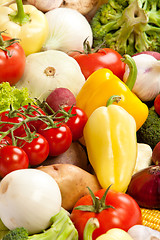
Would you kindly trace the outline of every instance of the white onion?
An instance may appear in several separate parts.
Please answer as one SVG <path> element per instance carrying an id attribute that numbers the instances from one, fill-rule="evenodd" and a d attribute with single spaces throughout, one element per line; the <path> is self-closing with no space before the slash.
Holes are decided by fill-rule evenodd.
<path id="1" fill-rule="evenodd" d="M 57 8 L 47 12 L 45 15 L 48 21 L 49 25 L 49 34 L 48 38 L 43 47 L 42 50 L 54 49 L 59 50 L 66 52 L 68 52 L 74 50 L 83 51 L 83 44 L 86 38 L 87 39 L 91 47 L 92 45 L 93 39 L 93 35 L 91 27 L 88 21 L 87 20 L 81 13 L 74 9 L 68 8 Z"/>
<path id="2" fill-rule="evenodd" d="M 48 174 L 39 170 L 35 169 L 23 169 L 21 170 L 17 170 L 10 173 L 3 178 L 0 184 L 0 217 L 5 226 L 11 230 L 17 227 L 24 227 L 28 230 L 29 234 L 37 233 L 49 227 L 51 223 L 50 222 L 50 218 L 56 214 L 61 210 L 61 194 L 58 185 L 54 179 Z"/>

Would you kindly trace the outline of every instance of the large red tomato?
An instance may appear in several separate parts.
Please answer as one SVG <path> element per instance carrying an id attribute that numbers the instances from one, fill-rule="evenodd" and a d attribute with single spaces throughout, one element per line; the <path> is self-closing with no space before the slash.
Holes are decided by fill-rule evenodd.
<path id="1" fill-rule="evenodd" d="M 75 205 L 71 213 L 71 218 L 79 234 L 79 239 L 82 240 L 83 238 L 83 234 L 85 226 L 88 220 L 93 217 L 98 219 L 100 227 L 94 230 L 92 238 L 95 239 L 99 236 L 105 233 L 112 228 L 120 228 L 126 231 L 131 227 L 136 224 L 141 224 L 141 212 L 140 208 L 134 199 L 127 194 L 110 190 L 108 192 L 106 197 L 104 196 L 106 189 L 101 189 L 95 193 L 94 200 L 92 199 L 91 195 L 87 195 L 79 199 Z M 83 211 L 81 210 L 75 209 L 75 207 L 79 207 L 80 205 L 83 209 L 84 207 Z M 90 210 L 86 211 L 88 207 Z M 108 208 L 105 207 L 108 206 Z"/>
<path id="2" fill-rule="evenodd" d="M 11 86 L 16 84 L 20 79 L 22 76 L 24 72 L 25 66 L 25 61 L 26 59 L 24 51 L 20 44 L 17 42 L 14 43 L 7 47 L 6 47 L 11 39 L 10 37 L 2 35 L 2 41 L 0 45 L 0 83 L 5 82 L 9 82 Z"/>
<path id="3" fill-rule="evenodd" d="M 110 69 L 114 74 L 122 80 L 125 70 L 125 63 L 121 61 L 122 57 L 118 52 L 112 49 L 108 48 L 104 48 L 102 49 L 101 49 L 96 52 L 86 53 L 88 54 L 82 53 L 77 53 L 75 54 L 74 52 L 70 54 L 78 63 L 80 67 L 82 72 L 86 79 L 94 72 L 99 69 L 104 68 Z"/>

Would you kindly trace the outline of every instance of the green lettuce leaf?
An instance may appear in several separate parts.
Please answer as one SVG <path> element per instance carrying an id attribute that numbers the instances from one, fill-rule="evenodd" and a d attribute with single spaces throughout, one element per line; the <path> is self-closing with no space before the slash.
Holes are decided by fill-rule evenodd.
<path id="1" fill-rule="evenodd" d="M 12 105 L 12 109 L 18 109 L 20 107 L 25 105 L 29 103 L 33 103 L 34 102 L 33 99 L 30 98 L 29 95 L 28 89 L 26 88 L 19 89 L 14 86 L 9 86 L 11 85 L 7 82 L 4 82 L 0 84 L 0 112 L 2 112 L 10 109 L 10 105 Z"/>

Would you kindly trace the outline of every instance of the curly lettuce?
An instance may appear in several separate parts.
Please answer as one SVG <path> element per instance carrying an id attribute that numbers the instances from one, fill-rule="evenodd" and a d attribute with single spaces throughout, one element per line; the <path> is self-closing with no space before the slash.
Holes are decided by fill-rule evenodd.
<path id="1" fill-rule="evenodd" d="M 10 106 L 12 106 L 12 109 L 17 109 L 29 103 L 33 103 L 34 102 L 33 99 L 30 98 L 29 95 L 28 89 L 26 88 L 19 89 L 14 86 L 9 86 L 11 85 L 7 82 L 4 82 L 0 84 L 0 112 L 2 112 L 10 109 Z"/>

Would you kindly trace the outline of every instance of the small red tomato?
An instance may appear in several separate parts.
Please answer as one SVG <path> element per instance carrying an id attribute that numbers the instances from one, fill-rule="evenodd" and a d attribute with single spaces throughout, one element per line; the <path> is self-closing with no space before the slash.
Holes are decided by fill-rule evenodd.
<path id="1" fill-rule="evenodd" d="M 49 144 L 49 156 L 57 156 L 61 154 L 67 150 L 70 146 L 72 142 L 72 134 L 70 128 L 65 124 L 58 124 L 57 127 L 53 128 L 54 127 L 47 129 L 45 128 L 47 127 L 46 123 L 43 123 L 38 130 L 38 133 L 45 137 Z"/>
<path id="2" fill-rule="evenodd" d="M 70 117 L 68 121 L 64 123 L 70 128 L 70 129 L 72 133 L 72 140 L 75 141 L 82 137 L 83 135 L 83 130 L 86 123 L 88 119 L 88 118 L 85 112 L 81 109 L 79 107 L 73 106 L 71 113 L 71 114 L 75 114 L 75 116 Z M 63 108 L 66 112 L 70 111 L 71 107 L 68 106 Z"/>
<path id="3" fill-rule="evenodd" d="M 23 121 L 25 118 L 22 114 L 18 113 L 15 115 L 17 116 L 9 117 L 9 111 L 5 111 L 5 112 L 0 113 L 0 123 L 1 127 L 0 130 L 1 132 L 5 132 L 12 128 L 13 126 L 14 125 L 9 123 L 17 123 L 17 124 Z M 25 133 L 25 127 L 26 126 L 22 125 L 21 126 L 14 130 L 14 136 L 19 136 Z M 8 136 L 11 137 L 11 133 L 9 133 Z M 3 122 L 10 122 L 8 123 L 1 123 Z"/>
<path id="4" fill-rule="evenodd" d="M 0 140 L 0 148 L 1 148 L 5 146 L 12 145 L 12 141 L 10 137 L 6 136 Z M 2 136 L 0 133 L 0 138 Z"/>
<path id="5" fill-rule="evenodd" d="M 26 59 L 25 53 L 23 49 L 19 43 L 17 42 L 16 42 L 5 48 L 7 49 L 6 50 L 10 51 L 8 52 L 1 49 L 0 50 L 0 83 L 5 82 L 9 82 L 11 86 L 16 84 L 20 79 L 22 76 L 24 72 Z M 7 36 L 2 35 L 2 43 L 4 46 L 5 47 L 6 41 L 12 40 L 11 39 L 11 38 Z"/>
<path id="6" fill-rule="evenodd" d="M 9 145 L 0 149 L 0 175 L 2 178 L 9 173 L 15 170 L 21 169 L 25 169 L 28 168 L 29 164 L 29 160 L 27 155 L 24 150 L 16 146 L 10 145 Z"/>
<path id="7" fill-rule="evenodd" d="M 41 135 L 37 133 L 35 134 L 36 138 L 35 138 L 30 142 L 24 141 L 26 140 L 19 139 L 17 143 L 19 147 L 20 147 L 26 152 L 29 159 L 29 163 L 31 166 L 35 166 L 40 164 L 48 157 L 49 151 L 49 145 L 46 139 Z M 25 134 L 20 137 L 26 136 L 26 134 Z"/>
<path id="8" fill-rule="evenodd" d="M 30 110 L 29 111 L 29 112 L 25 114 L 28 115 L 30 117 L 36 117 L 42 115 L 46 115 L 44 111 L 38 106 L 34 105 L 28 106 L 30 105 L 26 105 L 19 109 L 20 112 L 24 112 L 23 108 L 26 109 Z M 32 132 L 33 131 L 38 130 L 39 126 L 43 123 L 41 120 L 36 120 L 34 121 L 29 121 L 29 126 Z"/>
<path id="9" fill-rule="evenodd" d="M 160 94 L 158 94 L 155 99 L 154 102 L 154 107 L 157 114 L 160 115 Z"/>

